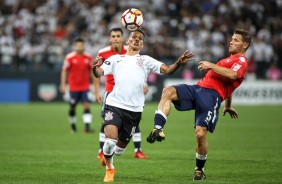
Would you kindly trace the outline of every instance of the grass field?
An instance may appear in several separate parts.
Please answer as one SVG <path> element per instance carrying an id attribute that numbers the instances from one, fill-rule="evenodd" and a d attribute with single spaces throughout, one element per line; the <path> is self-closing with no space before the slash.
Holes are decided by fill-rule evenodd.
<path id="1" fill-rule="evenodd" d="M 97 131 L 93 134 L 83 134 L 83 126 L 81 118 L 82 107 L 78 106 L 78 126 L 79 130 L 77 134 L 70 134 L 67 114 L 68 106 L 64 103 L 34 103 L 26 105 L 18 105 L 0 104 L 0 183 L 29 183 L 65 183 L 69 184 L 74 183 L 102 183 L 105 171 L 96 158 L 98 150 L 98 132 L 101 121 L 99 117 L 100 105 L 92 105 L 92 111 L 94 118 L 93 128 Z M 233 120 L 228 117 L 220 117 L 215 132 L 208 135 L 209 147 L 209 154 L 205 169 L 207 178 L 203 183 L 225 184 L 250 183 L 282 183 L 282 133 L 282 123 L 281 118 L 282 106 L 235 106 L 240 116 L 238 120 Z M 153 115 L 157 104 L 146 104 L 141 125 L 143 151 L 150 157 L 145 160 L 134 159 L 133 143 L 130 144 L 123 156 L 114 158 L 116 170 L 115 183 L 131 184 L 147 183 L 164 184 L 171 183 L 176 184 L 193 183 L 192 178 L 195 162 L 195 143 L 193 123 L 194 112 L 182 112 L 172 111 L 165 128 L 166 139 L 163 143 L 148 144 L 145 140 L 153 126 Z"/>

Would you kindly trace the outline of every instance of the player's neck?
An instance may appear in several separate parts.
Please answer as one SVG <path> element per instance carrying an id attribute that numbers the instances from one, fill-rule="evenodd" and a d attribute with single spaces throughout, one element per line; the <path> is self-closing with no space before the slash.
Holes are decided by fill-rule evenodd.
<path id="1" fill-rule="evenodd" d="M 140 50 L 129 48 L 126 53 L 126 54 L 131 56 L 136 55 L 140 53 Z"/>
<path id="2" fill-rule="evenodd" d="M 236 56 L 234 55 L 239 56 L 245 56 L 245 52 L 241 52 L 237 53 L 232 53 L 234 54 L 231 53 L 232 56 Z"/>
<path id="3" fill-rule="evenodd" d="M 121 52 L 123 47 L 122 46 L 116 47 L 112 46 L 112 49 L 113 51 L 118 53 Z"/>

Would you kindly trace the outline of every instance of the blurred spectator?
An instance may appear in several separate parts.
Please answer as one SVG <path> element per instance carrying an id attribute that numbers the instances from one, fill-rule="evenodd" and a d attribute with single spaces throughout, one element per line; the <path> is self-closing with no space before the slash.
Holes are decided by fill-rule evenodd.
<path id="1" fill-rule="evenodd" d="M 273 61 L 273 57 L 278 59 L 276 65 L 282 71 L 282 0 L 255 1 L 251 0 L 204 0 L 200 1 L 194 0 L 157 0 L 135 1 L 119 0 L 121 1 L 101 0 L 2 0 L 0 4 L 0 69 L 23 70 L 59 70 L 62 60 L 62 56 L 66 54 L 72 49 L 69 43 L 76 37 L 80 36 L 85 38 L 86 50 L 93 55 L 97 55 L 97 49 L 106 46 L 107 32 L 111 27 L 121 26 L 120 17 L 124 10 L 132 7 L 139 8 L 144 14 L 144 20 L 143 28 L 146 32 L 146 41 L 142 54 L 148 54 L 168 64 L 174 61 L 181 52 L 186 49 L 192 50 L 195 54 L 195 60 L 188 65 L 194 73 L 194 79 L 202 75 L 195 67 L 199 60 L 209 60 L 216 61 L 228 54 L 228 50 L 222 46 L 229 40 L 234 28 L 244 28 L 253 33 L 254 42 L 249 49 L 247 55 L 253 62 L 248 73 L 252 73 L 254 68 L 258 79 L 266 79 L 266 70 Z"/>
<path id="2" fill-rule="evenodd" d="M 281 71 L 277 66 L 276 62 L 273 62 L 267 70 L 266 73 L 266 78 L 273 81 L 276 81 L 281 79 Z"/>

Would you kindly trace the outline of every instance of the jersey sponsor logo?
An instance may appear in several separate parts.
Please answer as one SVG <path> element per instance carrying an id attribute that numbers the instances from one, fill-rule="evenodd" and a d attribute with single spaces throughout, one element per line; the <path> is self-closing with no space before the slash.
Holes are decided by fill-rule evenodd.
<path id="1" fill-rule="evenodd" d="M 138 58 L 137 59 L 136 64 L 141 67 L 145 66 L 144 65 L 144 60 L 146 60 L 142 57 Z"/>
<path id="2" fill-rule="evenodd" d="M 110 61 L 106 61 L 108 60 L 104 61 L 104 64 L 109 65 L 110 65 Z"/>
<path id="3" fill-rule="evenodd" d="M 109 121 L 113 119 L 113 112 L 110 112 L 110 111 L 106 113 L 105 116 L 105 121 Z"/>
<path id="4" fill-rule="evenodd" d="M 235 64 L 232 66 L 232 70 L 235 71 L 239 70 L 240 69 L 242 65 L 238 64 Z"/>

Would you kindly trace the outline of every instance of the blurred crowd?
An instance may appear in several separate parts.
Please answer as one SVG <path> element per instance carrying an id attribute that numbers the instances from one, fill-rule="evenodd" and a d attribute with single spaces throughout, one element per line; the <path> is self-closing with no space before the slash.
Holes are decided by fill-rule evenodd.
<path id="1" fill-rule="evenodd" d="M 132 7 L 140 9 L 144 15 L 144 21 L 143 28 L 146 33 L 145 46 L 141 54 L 147 54 L 168 64 L 175 61 L 184 50 L 188 49 L 194 52 L 196 59 L 181 70 L 180 77 L 187 79 L 196 78 L 202 75 L 196 68 L 198 60 L 206 60 L 215 62 L 228 55 L 228 45 L 232 34 L 235 28 L 243 28 L 249 30 L 253 35 L 253 42 L 247 53 L 249 60 L 248 76 L 252 76 L 255 79 L 264 79 L 277 80 L 281 79 L 282 61 L 282 0 L 162 0 L 138 0 L 134 1 L 122 0 L 115 1 L 109 0 L 1 0 L 0 4 L 0 69 L 5 70 L 23 71 L 46 70 L 60 70 L 65 56 L 69 52 L 73 49 L 72 42 L 76 37 L 83 37 L 86 41 L 86 50 L 95 58 L 98 50 L 108 45 L 108 30 L 113 27 L 121 27 L 120 17 L 123 11 Z M 127 37 L 128 32 L 124 30 Z"/>

